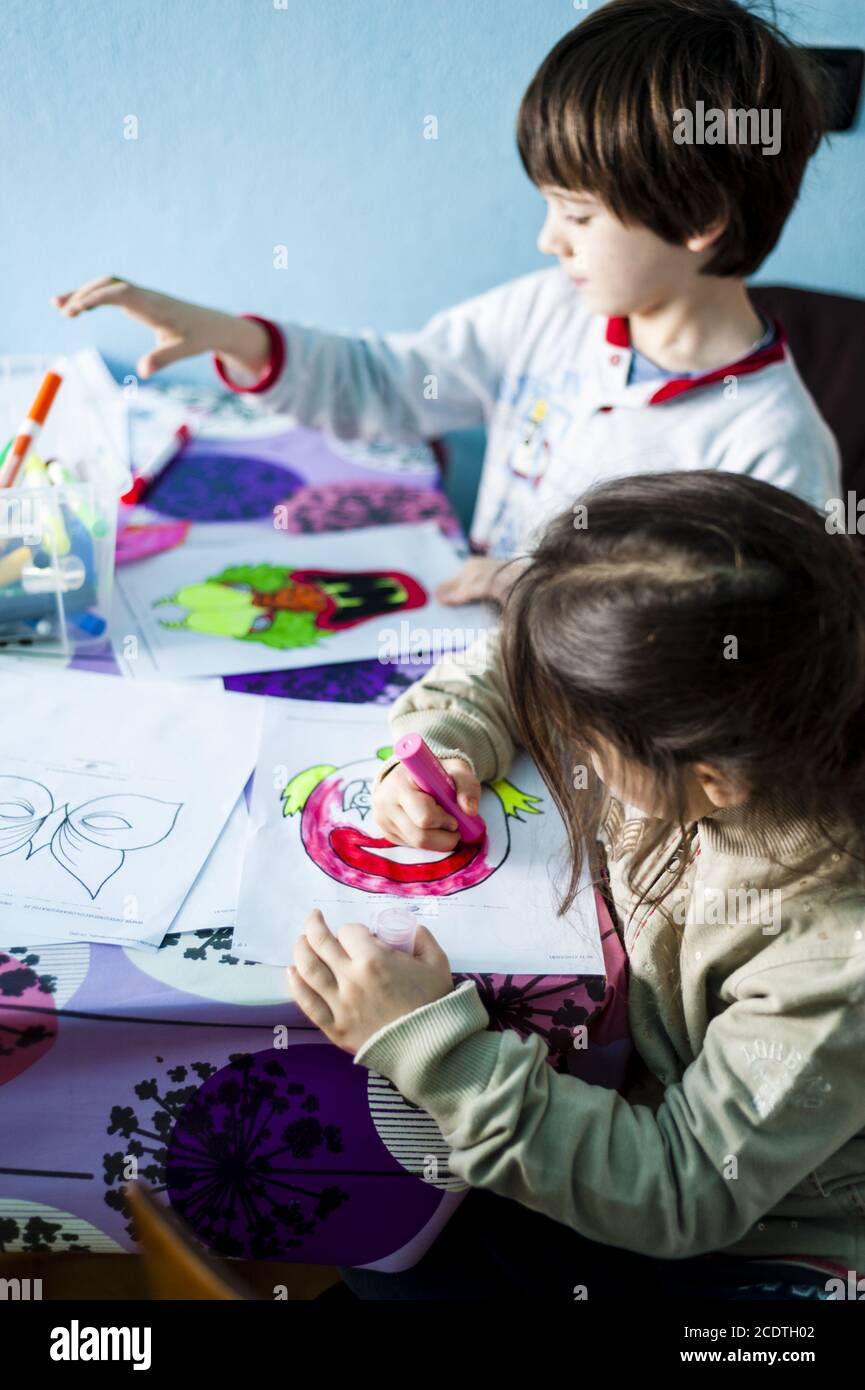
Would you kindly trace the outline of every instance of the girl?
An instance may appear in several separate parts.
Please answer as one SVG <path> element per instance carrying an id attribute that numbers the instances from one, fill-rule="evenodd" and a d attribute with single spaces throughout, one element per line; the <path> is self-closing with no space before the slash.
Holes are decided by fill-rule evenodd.
<path id="1" fill-rule="evenodd" d="M 297 945 L 292 977 L 297 1003 L 329 1037 L 435 1117 L 451 1149 L 451 1169 L 473 1189 L 429 1255 L 405 1275 L 342 1270 L 345 1281 L 364 1297 L 493 1297 L 502 1291 L 539 1297 L 620 1297 L 631 1279 L 649 1276 L 651 1290 L 730 1297 L 827 1297 L 865 1267 L 865 845 L 865 567 L 852 539 L 827 534 L 823 519 L 806 504 L 751 477 L 701 471 L 627 478 L 600 486 L 583 497 L 585 530 L 567 512 L 554 521 L 506 603 L 499 637 L 477 660 L 446 658 L 395 703 L 393 735 L 418 730 L 447 765 L 467 811 L 475 811 L 481 783 L 505 775 L 517 741 L 534 757 L 568 827 L 572 860 L 562 908 L 573 899 L 584 855 L 602 846 L 631 971 L 629 1008 L 633 1037 L 647 1072 L 624 1096 L 550 1069 L 541 1038 L 492 1032 L 473 981 L 453 990 L 448 960 L 423 929 L 413 959 L 391 951 L 355 924 L 332 936 L 318 913 Z M 456 842 L 452 820 L 392 762 L 382 767 L 373 807 L 382 832 L 394 841 L 449 852 Z"/>

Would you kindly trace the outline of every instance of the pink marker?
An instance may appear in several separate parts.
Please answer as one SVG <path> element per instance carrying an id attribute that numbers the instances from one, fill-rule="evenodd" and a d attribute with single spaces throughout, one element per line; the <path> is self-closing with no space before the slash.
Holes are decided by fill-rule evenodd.
<path id="1" fill-rule="evenodd" d="M 419 734 L 411 733 L 398 738 L 393 751 L 419 790 L 433 797 L 438 804 L 452 815 L 457 822 L 461 840 L 468 845 L 481 840 L 486 833 L 485 823 L 481 817 L 468 815 L 460 808 L 456 797 L 454 783 L 439 760 L 433 753 Z"/>

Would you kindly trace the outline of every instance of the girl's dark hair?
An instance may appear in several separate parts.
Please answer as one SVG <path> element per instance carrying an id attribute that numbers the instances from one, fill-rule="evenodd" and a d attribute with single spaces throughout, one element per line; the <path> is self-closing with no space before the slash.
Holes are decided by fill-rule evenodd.
<path id="1" fill-rule="evenodd" d="M 680 246 L 725 216 L 727 223 L 702 274 L 742 277 L 755 271 L 774 247 L 798 195 L 805 168 L 826 130 L 828 103 L 826 76 L 806 51 L 790 42 L 774 25 L 733 0 L 612 0 L 566 34 L 545 58 L 524 95 L 517 122 L 517 145 L 524 168 L 535 184 L 594 194 L 624 223 L 644 225 L 666 241 Z M 718 143 L 678 142 L 674 137 L 683 112 L 694 116 L 699 101 L 705 111 L 734 112 L 734 139 Z M 766 153 L 753 128 L 760 111 L 779 112 L 780 148 Z"/>
<path id="2" fill-rule="evenodd" d="M 504 670 L 521 742 L 538 765 L 568 828 L 572 871 L 561 911 L 573 902 L 585 854 L 597 838 L 603 789 L 591 770 L 589 754 L 607 744 L 649 772 L 672 813 L 643 836 L 630 867 L 632 888 L 642 865 L 676 834 L 686 837 L 683 769 L 697 762 L 711 763 L 744 789 L 750 803 L 794 804 L 828 833 L 837 822 L 865 827 L 865 562 L 857 544 L 846 535 L 827 534 L 825 519 L 802 500 L 750 477 L 710 470 L 630 476 L 595 487 L 581 499 L 585 510 L 566 511 L 552 523 L 506 602 L 502 620 Z M 588 789 L 575 788 L 574 768 L 588 767 Z"/>

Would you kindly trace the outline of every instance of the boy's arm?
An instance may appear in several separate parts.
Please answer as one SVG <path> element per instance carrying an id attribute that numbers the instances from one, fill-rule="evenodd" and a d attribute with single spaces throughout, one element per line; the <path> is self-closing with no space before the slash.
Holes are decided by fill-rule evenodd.
<path id="1" fill-rule="evenodd" d="M 491 415 L 511 345 L 525 329 L 543 279 L 536 273 L 486 292 L 435 316 L 419 333 L 351 334 L 330 333 L 296 323 L 278 324 L 255 315 L 239 316 L 191 303 L 107 274 L 52 299 L 55 307 L 69 319 L 102 306 L 116 307 L 153 331 L 156 345 L 139 359 L 137 371 L 144 380 L 170 365 L 205 352 L 213 352 L 218 373 L 233 389 L 254 394 L 264 407 L 291 415 L 303 424 L 321 428 L 341 438 L 385 439 L 416 443 L 457 428 L 483 425 Z"/>
<path id="2" fill-rule="evenodd" d="M 489 420 L 504 365 L 511 286 L 503 285 L 435 315 L 420 332 L 346 334 L 324 331 L 307 325 L 248 317 L 267 331 L 270 342 L 269 360 L 260 373 L 244 372 L 226 355 L 215 354 L 215 366 L 223 381 L 234 390 L 255 394 L 265 409 L 292 415 L 301 425 L 323 429 L 336 437 L 416 443 L 451 430 L 483 425 Z"/>

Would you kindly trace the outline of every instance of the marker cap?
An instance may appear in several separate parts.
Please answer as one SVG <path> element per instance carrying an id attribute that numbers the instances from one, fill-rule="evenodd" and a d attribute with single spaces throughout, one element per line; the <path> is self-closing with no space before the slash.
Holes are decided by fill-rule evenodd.
<path id="1" fill-rule="evenodd" d="M 408 954 L 413 954 L 417 925 L 414 915 L 405 909 L 394 907 L 382 909 L 378 912 L 374 929 L 374 933 L 382 942 L 395 949 L 403 951 Z"/>

